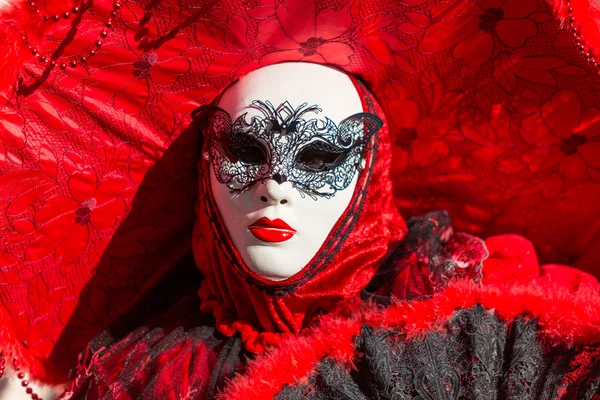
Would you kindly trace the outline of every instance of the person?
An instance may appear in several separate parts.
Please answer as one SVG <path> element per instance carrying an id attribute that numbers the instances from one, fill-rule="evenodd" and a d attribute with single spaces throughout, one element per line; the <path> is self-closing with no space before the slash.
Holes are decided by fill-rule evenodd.
<path id="1" fill-rule="evenodd" d="M 223 91 L 213 102 L 194 111 L 193 116 L 202 138 L 198 164 L 199 188 L 193 242 L 195 264 L 202 275 L 198 296 L 182 293 L 168 310 L 153 316 L 124 337 L 116 337 L 110 329 L 95 338 L 81 355 L 60 399 L 195 399 L 212 398 L 345 399 L 396 398 L 400 399 L 591 398 L 599 393 L 600 332 L 598 284 L 592 276 L 568 267 L 553 265 L 539 267 L 530 243 L 515 234 L 484 239 L 452 230 L 449 214 L 439 210 L 405 222 L 395 207 L 390 176 L 391 154 L 387 117 L 372 94 L 355 77 L 332 67 L 302 62 L 274 64 L 249 73 Z M 162 284 L 162 292 L 176 291 L 170 284 Z"/>

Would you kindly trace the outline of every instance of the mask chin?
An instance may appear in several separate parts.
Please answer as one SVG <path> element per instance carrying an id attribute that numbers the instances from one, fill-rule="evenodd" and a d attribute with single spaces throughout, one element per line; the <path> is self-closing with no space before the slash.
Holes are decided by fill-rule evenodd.
<path id="1" fill-rule="evenodd" d="M 301 272 L 314 258 L 319 256 L 320 251 L 337 222 L 342 218 L 352 199 L 357 180 L 357 176 L 346 189 L 339 191 L 331 198 L 312 198 L 303 194 L 290 181 L 279 183 L 273 178 L 258 182 L 249 189 L 236 195 L 225 185 L 219 182 L 211 170 L 211 186 L 215 202 L 230 238 L 243 262 L 248 269 L 264 279 L 275 281 L 283 281 Z"/>

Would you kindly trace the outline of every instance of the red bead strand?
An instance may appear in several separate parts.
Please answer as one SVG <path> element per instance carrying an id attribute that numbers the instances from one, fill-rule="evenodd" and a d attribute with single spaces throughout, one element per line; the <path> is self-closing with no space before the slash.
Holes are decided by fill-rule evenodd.
<path id="1" fill-rule="evenodd" d="M 576 26 L 574 17 L 572 17 L 573 9 L 571 5 L 571 0 L 565 0 L 567 4 L 567 12 L 569 15 L 568 21 L 570 26 L 570 30 L 573 35 L 573 39 L 582 57 L 592 66 L 599 70 L 600 70 L 600 63 L 596 59 L 592 49 L 591 48 L 587 48 L 578 31 Z"/>
<path id="2" fill-rule="evenodd" d="M 117 14 L 117 10 L 121 8 L 120 0 L 114 0 L 110 16 L 106 22 L 105 27 L 99 33 L 97 39 L 93 44 L 93 48 L 84 56 L 81 55 L 66 57 L 58 63 L 59 57 L 53 58 L 46 55 L 40 55 L 36 49 L 32 47 L 27 37 L 22 32 L 21 38 L 26 46 L 31 50 L 33 55 L 37 58 L 40 63 L 46 65 L 49 70 L 59 65 L 62 70 L 68 67 L 75 68 L 78 64 L 87 62 L 87 58 L 95 55 L 97 51 L 102 45 L 102 39 L 106 38 L 109 33 L 107 28 L 112 28 L 112 20 Z M 71 9 L 60 14 L 51 15 L 41 14 L 41 17 L 44 22 L 58 22 L 62 19 L 68 19 L 73 15 L 77 15 L 83 8 L 89 5 L 89 0 L 82 0 L 79 5 L 75 5 Z M 31 0 L 27 4 L 34 13 L 40 14 L 40 9 L 38 8 L 35 0 Z"/>
<path id="3" fill-rule="evenodd" d="M 30 395 L 32 400 L 43 400 L 39 395 L 35 393 L 33 389 L 29 386 L 30 382 L 26 378 L 25 373 L 20 370 L 20 364 L 18 358 L 14 357 L 13 359 L 12 368 L 15 372 L 17 377 L 21 382 L 21 386 L 25 388 L 25 392 Z M 5 367 L 6 363 L 4 353 L 0 351 L 0 379 L 4 377 Z"/>

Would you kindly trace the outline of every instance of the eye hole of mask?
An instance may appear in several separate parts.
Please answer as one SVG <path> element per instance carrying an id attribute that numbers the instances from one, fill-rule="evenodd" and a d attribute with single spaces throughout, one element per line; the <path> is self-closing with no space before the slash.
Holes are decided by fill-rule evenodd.
<path id="1" fill-rule="evenodd" d="M 265 149 L 260 144 L 256 143 L 252 143 L 247 145 L 235 147 L 230 149 L 233 156 L 243 163 L 249 165 L 258 165 L 267 163 L 267 157 Z"/>
<path id="2" fill-rule="evenodd" d="M 336 147 L 320 141 L 318 141 L 310 144 L 302 149 L 297 156 L 295 162 L 297 168 L 312 172 L 321 172 L 330 170 L 338 166 L 346 159 L 347 153 L 344 151 Z"/>

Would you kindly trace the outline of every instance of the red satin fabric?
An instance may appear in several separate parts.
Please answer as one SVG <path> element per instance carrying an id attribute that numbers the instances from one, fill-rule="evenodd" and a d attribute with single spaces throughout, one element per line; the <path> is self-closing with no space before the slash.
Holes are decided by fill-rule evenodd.
<path id="1" fill-rule="evenodd" d="M 200 161 L 200 197 L 197 222 L 195 227 L 193 248 L 197 265 L 205 277 L 199 292 L 202 301 L 200 310 L 212 312 L 216 319 L 217 329 L 229 337 L 239 332 L 248 351 L 261 353 L 270 345 L 278 342 L 282 336 L 290 333 L 297 334 L 310 325 L 320 315 L 342 307 L 356 297 L 372 278 L 384 259 L 405 234 L 406 224 L 394 206 L 391 181 L 389 174 L 391 161 L 388 124 L 384 125 L 375 135 L 365 153 L 366 166 L 359 178 L 352 201 L 313 260 L 299 273 L 283 281 L 272 282 L 260 277 L 245 266 L 240 256 L 234 248 L 216 207 L 210 191 L 209 172 L 205 162 Z M 364 111 L 374 113 L 385 121 L 385 116 L 373 97 L 364 86 L 353 80 L 361 98 Z M 289 293 L 281 294 L 291 286 L 295 288 Z M 231 253 L 235 262 L 230 261 L 226 253 Z"/>
<path id="2" fill-rule="evenodd" d="M 582 287 L 586 287 L 597 292 L 600 288 L 600 284 L 594 276 L 581 270 L 569 266 L 554 264 L 540 265 L 532 243 L 522 236 L 506 234 L 488 238 L 485 242 L 489 256 L 483 263 L 483 284 L 500 285 L 504 284 L 509 286 L 515 283 L 537 283 L 550 286 L 558 286 L 575 291 Z"/>
<path id="3" fill-rule="evenodd" d="M 448 209 L 457 229 L 484 237 L 496 234 L 519 233 L 531 240 L 542 262 L 572 264 L 598 275 L 600 262 L 600 138 L 598 134 L 600 76 L 581 56 L 568 29 L 563 29 L 545 0 L 405 0 L 214 0 L 207 2 L 180 0 L 122 0 L 109 30 L 105 24 L 113 9 L 112 0 L 93 0 L 78 13 L 54 22 L 41 22 L 45 33 L 30 36 L 30 50 L 19 35 L 41 24 L 26 0 L 13 0 L 16 12 L 0 15 L 0 48 L 3 56 L 9 52 L 6 64 L 23 66 L 15 86 L 0 87 L 0 320 L 8 321 L 2 341 L 35 364 L 34 375 L 43 379 L 47 370 L 64 377 L 87 341 L 122 315 L 189 250 L 196 195 L 195 132 L 186 129 L 191 111 L 207 102 L 241 75 L 271 62 L 301 60 L 335 65 L 362 78 L 374 93 L 389 117 L 395 204 L 405 216 L 422 215 L 434 209 Z M 36 0 L 41 14 L 69 12 L 77 0 Z M 65 65 L 48 71 L 31 49 L 46 57 L 56 54 Z M 586 0 L 572 0 L 575 18 L 585 14 Z M 94 44 L 104 29 L 108 31 L 99 48 Z M 80 55 L 88 58 L 72 67 L 70 61 Z M 2 67 L 0 82 L 8 76 Z M 590 17 L 586 24 L 598 26 Z"/>

